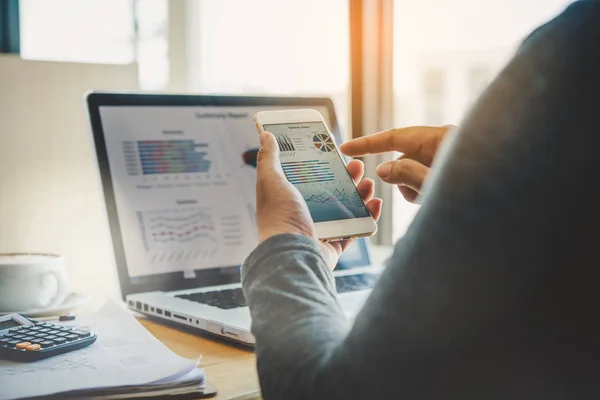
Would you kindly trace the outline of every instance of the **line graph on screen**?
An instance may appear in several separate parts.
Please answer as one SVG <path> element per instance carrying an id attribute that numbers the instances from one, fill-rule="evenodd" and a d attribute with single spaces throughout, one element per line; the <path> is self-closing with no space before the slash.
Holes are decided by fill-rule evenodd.
<path id="1" fill-rule="evenodd" d="M 338 203 L 343 205 L 347 208 L 353 207 L 353 203 L 351 197 L 347 195 L 345 189 L 340 189 L 336 188 L 332 193 L 328 192 L 315 194 L 305 197 L 305 201 L 310 205 L 310 203 L 321 204 L 334 203 Z"/>

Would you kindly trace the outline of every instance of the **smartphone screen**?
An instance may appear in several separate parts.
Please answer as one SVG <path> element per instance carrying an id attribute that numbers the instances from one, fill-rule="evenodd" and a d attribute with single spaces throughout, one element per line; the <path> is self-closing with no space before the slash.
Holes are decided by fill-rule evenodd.
<path id="1" fill-rule="evenodd" d="M 326 128 L 322 122 L 307 122 L 305 123 L 288 123 L 263 125 L 264 130 L 271 132 L 275 137 L 279 145 L 281 164 L 288 180 L 299 190 L 307 204 L 314 223 L 321 222 L 366 217 L 370 215 L 355 186 L 333 141 Z"/>

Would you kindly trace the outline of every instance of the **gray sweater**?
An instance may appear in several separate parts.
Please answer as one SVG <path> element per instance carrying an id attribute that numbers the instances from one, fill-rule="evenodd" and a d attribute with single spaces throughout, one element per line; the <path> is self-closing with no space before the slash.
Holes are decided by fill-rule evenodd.
<path id="1" fill-rule="evenodd" d="M 243 286 L 252 315 L 261 388 L 265 399 L 313 399 L 388 398 L 551 399 L 600 398 L 599 372 L 598 287 L 600 206 L 600 149 L 600 2 L 583 1 L 569 7 L 561 16 L 535 31 L 475 105 L 458 130 L 445 140 L 422 197 L 422 206 L 406 236 L 397 245 L 392 259 L 355 322 L 347 321 L 337 302 L 333 277 L 313 239 L 292 235 L 278 235 L 261 244 L 247 259 L 242 270 Z"/>

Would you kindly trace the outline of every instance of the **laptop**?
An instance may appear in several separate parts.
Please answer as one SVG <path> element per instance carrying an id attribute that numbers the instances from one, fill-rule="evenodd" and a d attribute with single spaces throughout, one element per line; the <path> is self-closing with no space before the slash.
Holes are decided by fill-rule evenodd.
<path id="1" fill-rule="evenodd" d="M 151 317 L 190 327 L 248 345 L 254 345 L 255 340 L 250 331 L 251 317 L 240 285 L 240 266 L 258 243 L 255 219 L 256 156 L 259 144 L 253 116 L 256 111 L 274 109 L 313 108 L 322 113 L 340 144 L 341 140 L 333 104 L 329 98 L 218 96 L 94 92 L 87 95 L 86 102 L 105 200 L 122 295 L 130 308 Z M 334 272 L 340 303 L 346 315 L 353 317 L 363 305 L 381 269 L 371 265 L 368 238 L 360 239 L 345 252 Z"/>

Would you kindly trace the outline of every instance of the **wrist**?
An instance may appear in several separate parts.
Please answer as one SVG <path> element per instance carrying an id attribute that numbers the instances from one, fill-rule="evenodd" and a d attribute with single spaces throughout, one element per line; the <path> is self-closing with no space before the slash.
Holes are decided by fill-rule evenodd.
<path id="1" fill-rule="evenodd" d="M 305 233 L 304 231 L 296 229 L 294 230 L 290 229 L 286 230 L 276 229 L 265 229 L 259 231 L 259 243 L 262 243 L 273 237 L 283 235 L 294 235 L 301 236 L 313 239 L 317 239 L 310 235 Z"/>

